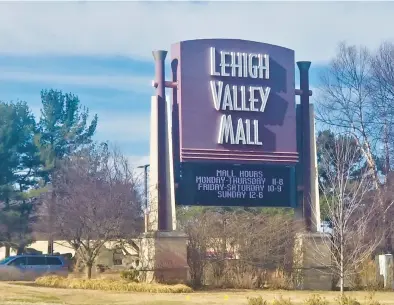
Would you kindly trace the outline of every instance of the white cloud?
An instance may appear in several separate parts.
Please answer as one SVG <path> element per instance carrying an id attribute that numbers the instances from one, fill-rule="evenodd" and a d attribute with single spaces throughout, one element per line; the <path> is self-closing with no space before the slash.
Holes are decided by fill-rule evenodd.
<path id="1" fill-rule="evenodd" d="M 145 174 L 144 172 L 144 168 L 139 168 L 139 166 L 143 166 L 149 164 L 150 160 L 150 159 L 149 155 L 140 156 L 130 155 L 131 156 L 127 156 L 129 163 L 135 174 L 137 181 L 141 183 L 141 187 L 145 187 L 143 186 Z"/>
<path id="2" fill-rule="evenodd" d="M 98 116 L 99 120 L 96 133 L 98 138 L 101 140 L 108 140 L 113 143 L 122 142 L 134 143 L 137 142 L 149 142 L 150 134 L 150 112 L 144 112 L 138 113 L 129 111 L 125 112 L 116 111 L 114 112 L 98 112 Z"/>
<path id="3" fill-rule="evenodd" d="M 324 61 L 334 54 L 338 41 L 345 40 L 357 44 L 364 44 L 370 47 L 376 47 L 382 40 L 393 39 L 394 16 L 394 3 L 390 2 L 227 2 L 205 2 L 201 3 L 179 2 L 85 2 L 42 2 L 38 3 L 14 2 L 0 2 L 0 52 L 13 54 L 118 55 L 134 56 L 152 60 L 151 50 L 158 48 L 169 49 L 171 43 L 181 40 L 218 37 L 237 38 L 261 41 L 285 46 L 296 50 L 296 59 L 301 60 Z"/>
<path id="4" fill-rule="evenodd" d="M 37 120 L 40 118 L 41 112 L 41 107 L 37 105 L 29 105 L 31 111 Z"/>
<path id="5" fill-rule="evenodd" d="M 150 159 L 149 155 L 140 156 L 130 155 L 132 156 L 127 156 L 128 160 L 129 161 L 131 166 L 137 169 L 139 167 L 139 166 L 143 166 L 147 164 L 149 164 L 150 160 L 149 157 Z M 140 170 L 142 173 L 144 170 L 142 168 L 140 169 L 137 170 Z"/>
<path id="6" fill-rule="evenodd" d="M 127 75 L 79 75 L 59 74 L 37 73 L 22 71 L 17 71 L 5 70 L 0 67 L 0 81 L 18 81 L 25 82 L 48 83 L 55 85 L 76 85 L 88 87 L 96 87 L 121 90 L 143 92 L 149 93 L 154 91 L 151 85 L 152 78 Z"/>
<path id="7" fill-rule="evenodd" d="M 137 112 L 129 110 L 125 111 L 120 110 L 118 111 L 99 111 L 97 112 L 91 111 L 91 115 L 97 113 L 98 117 L 98 124 L 96 132 L 96 138 L 101 141 L 109 141 L 115 145 L 119 144 L 149 143 L 150 133 L 150 111 L 142 112 Z M 30 107 L 37 120 L 40 116 L 40 106 L 36 105 L 30 105 Z"/>

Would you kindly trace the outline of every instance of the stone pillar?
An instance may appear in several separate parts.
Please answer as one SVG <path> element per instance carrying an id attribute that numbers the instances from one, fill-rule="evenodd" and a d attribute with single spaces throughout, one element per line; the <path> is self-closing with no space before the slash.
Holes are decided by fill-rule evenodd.
<path id="1" fill-rule="evenodd" d="M 165 231 L 172 230 L 168 215 L 168 202 L 169 182 L 167 179 L 167 169 L 168 159 L 167 140 L 167 131 L 166 108 L 167 110 L 165 92 L 165 59 L 168 51 L 160 50 L 152 52 L 155 62 L 155 80 L 157 84 L 156 93 L 156 102 L 154 105 L 157 110 L 155 119 L 157 123 L 155 127 L 155 131 L 157 135 L 156 139 L 157 145 L 155 148 L 155 152 L 150 151 L 151 155 L 150 158 L 156 157 L 156 167 L 157 177 L 156 181 L 157 191 L 157 213 L 158 217 L 157 222 L 158 229 Z"/>
<path id="2" fill-rule="evenodd" d="M 379 255 L 378 259 L 379 265 L 379 275 L 383 277 L 384 283 L 384 288 L 387 289 L 394 289 L 393 270 L 393 255 L 389 254 L 384 254 L 386 255 Z"/>
<path id="3" fill-rule="evenodd" d="M 154 51 L 156 74 L 154 83 L 156 83 L 156 95 L 151 98 L 151 119 L 150 152 L 149 201 L 150 202 L 147 229 L 145 233 L 141 235 L 140 251 L 139 255 L 140 261 L 141 280 L 148 282 L 173 283 L 184 283 L 188 281 L 187 247 L 187 235 L 176 231 L 175 191 L 172 131 L 172 113 L 169 106 L 170 101 L 165 97 L 165 79 L 164 62 L 167 51 Z"/>
<path id="4" fill-rule="evenodd" d="M 315 120 L 314 105 L 310 104 L 310 127 L 311 149 L 311 156 L 310 160 L 311 164 L 311 207 L 312 211 L 311 212 L 312 232 L 321 231 L 321 218 L 319 196 L 318 173 L 317 158 L 316 143 L 315 124 Z"/>
<path id="5" fill-rule="evenodd" d="M 310 214 L 311 232 L 321 231 L 321 219 L 319 199 L 318 172 L 317 161 L 315 126 L 315 120 L 314 105 L 309 103 L 309 120 L 310 154 L 310 184 L 310 200 L 306 202 L 310 203 L 311 212 Z M 297 166 L 297 184 L 298 188 L 297 195 L 297 201 L 298 205 L 295 210 L 295 218 L 296 220 L 305 222 L 304 207 L 304 203 L 303 170 L 303 163 L 308 161 L 304 158 L 304 154 L 300 153 L 300 162 Z M 306 134 L 303 134 L 301 105 L 297 105 L 296 113 L 297 117 L 297 147 L 299 151 L 303 151 L 303 138 Z"/>
<path id="6" fill-rule="evenodd" d="M 332 283 L 333 279 L 332 272 L 332 263 L 331 248 L 330 235 L 325 233 L 313 233 L 308 232 L 297 234 L 294 249 L 294 262 L 293 266 L 295 275 L 294 277 L 296 289 L 305 290 L 332 290 Z"/>
<path id="7" fill-rule="evenodd" d="M 167 154 L 166 163 L 166 178 L 168 182 L 168 186 L 167 199 L 166 201 L 167 205 L 167 222 L 169 225 L 170 230 L 177 230 L 176 210 L 175 193 L 175 184 L 174 161 L 173 145 L 172 122 L 172 109 L 170 100 L 166 96 L 166 140 L 167 138 L 166 147 L 166 156 Z"/>
<path id="8" fill-rule="evenodd" d="M 297 167 L 298 172 L 297 176 L 298 190 L 298 206 L 295 212 L 296 219 L 302 218 L 304 226 L 301 231 L 296 237 L 294 249 L 294 259 L 295 283 L 297 289 L 316 290 L 332 290 L 332 263 L 330 235 L 318 232 L 320 229 L 320 211 L 317 164 L 314 114 L 313 107 L 309 101 L 310 92 L 309 87 L 309 69 L 312 63 L 307 61 L 297 62 L 300 73 L 300 97 L 301 102 L 297 109 L 297 144 L 300 155 L 300 163 Z"/>
<path id="9" fill-rule="evenodd" d="M 154 232 L 148 232 L 144 233 L 141 240 L 140 255 L 140 268 L 143 281 L 150 283 L 154 282 L 171 284 L 176 283 L 186 283 L 189 278 L 189 268 L 187 262 L 187 237 L 184 233 L 175 231 L 163 232 L 158 231 Z"/>
<path id="10" fill-rule="evenodd" d="M 157 155 L 158 153 L 158 105 L 158 100 L 156 96 L 152 96 L 151 101 L 150 131 L 150 173 L 148 182 L 149 190 L 149 200 L 148 215 L 147 220 L 148 226 L 147 231 L 158 231 L 158 214 L 159 206 L 158 202 L 159 198 L 158 185 L 158 163 L 159 159 Z"/>

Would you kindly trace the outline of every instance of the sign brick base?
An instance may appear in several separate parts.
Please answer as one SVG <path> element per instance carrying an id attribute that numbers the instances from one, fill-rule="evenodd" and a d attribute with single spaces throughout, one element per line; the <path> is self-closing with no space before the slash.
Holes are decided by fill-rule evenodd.
<path id="1" fill-rule="evenodd" d="M 332 266 L 332 262 L 329 235 L 324 233 L 301 233 L 296 236 L 294 251 L 295 288 L 301 290 L 320 290 L 327 291 L 332 290 L 333 281 Z"/>
<path id="2" fill-rule="evenodd" d="M 175 284 L 176 283 L 186 283 L 189 278 L 189 268 L 187 262 L 187 236 L 183 232 L 171 231 L 163 232 L 158 231 L 154 232 L 147 232 L 141 235 L 140 260 L 140 271 L 142 275 L 141 280 L 150 283 L 154 282 L 159 283 Z"/>

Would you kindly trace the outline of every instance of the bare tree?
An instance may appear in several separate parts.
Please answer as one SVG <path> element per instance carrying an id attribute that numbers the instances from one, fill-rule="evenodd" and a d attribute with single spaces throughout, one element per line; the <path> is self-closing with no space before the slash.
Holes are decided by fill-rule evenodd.
<path id="1" fill-rule="evenodd" d="M 388 153 L 387 145 L 394 120 L 394 113 L 391 109 L 391 102 L 387 97 L 387 79 L 379 73 L 383 55 L 373 55 L 364 47 L 349 46 L 342 42 L 336 56 L 329 65 L 329 69 L 322 74 L 322 84 L 318 98 L 317 119 L 322 123 L 329 125 L 330 129 L 351 134 L 356 141 L 365 159 L 367 166 L 371 171 L 373 186 L 376 191 L 375 200 L 379 202 L 379 211 L 386 233 L 385 251 L 389 252 L 392 250 L 390 237 L 392 233 L 387 217 L 388 208 L 392 206 L 394 201 L 385 202 L 384 188 L 382 188 L 381 174 L 387 175 L 388 171 L 382 171 L 381 156 Z"/>
<path id="2" fill-rule="evenodd" d="M 358 143 L 360 148 L 363 152 L 370 168 L 374 171 L 374 176 L 378 176 L 377 168 L 373 152 L 373 143 L 371 135 L 371 114 L 373 111 L 369 86 L 371 71 L 371 57 L 367 48 L 352 46 L 348 46 L 344 43 L 341 43 L 337 55 L 331 62 L 328 69 L 321 75 L 322 85 L 320 88 L 317 112 L 317 119 L 323 123 L 328 125 L 339 131 L 350 133 Z"/>
<path id="3" fill-rule="evenodd" d="M 232 214 L 229 218 L 228 229 L 231 235 L 229 237 L 237 246 L 239 255 L 241 260 L 264 267 L 275 267 L 278 265 L 286 265 L 286 250 L 292 247 L 293 232 L 294 226 L 292 215 L 270 215 L 262 213 L 241 212 Z"/>
<path id="4" fill-rule="evenodd" d="M 370 86 L 373 109 L 372 116 L 372 124 L 374 127 L 374 137 L 378 143 L 380 143 L 382 152 L 381 165 L 385 180 L 381 186 L 380 191 L 382 198 L 382 212 L 384 227 L 386 228 L 385 239 L 386 250 L 389 254 L 393 252 L 392 245 L 392 241 L 393 227 L 390 221 L 394 215 L 394 202 L 392 194 L 392 181 L 389 182 L 392 170 L 392 163 L 394 156 L 394 109 L 392 106 L 394 102 L 394 43 L 383 42 L 380 46 L 376 53 L 372 58 L 371 63 L 372 68 Z"/>
<path id="5" fill-rule="evenodd" d="M 283 270 L 287 267 L 291 268 L 294 233 L 294 223 L 292 215 L 285 213 L 272 215 L 258 209 L 226 209 L 228 210 L 209 208 L 178 209 L 178 215 L 180 222 L 180 227 L 188 234 L 188 262 L 193 283 L 196 286 L 201 286 L 205 281 L 210 280 L 212 284 L 221 286 L 241 288 L 262 287 L 264 278 L 271 272 L 279 268 Z"/>
<path id="6" fill-rule="evenodd" d="M 91 278 L 93 264 L 103 245 L 107 242 L 121 237 L 126 238 L 141 230 L 141 205 L 132 173 L 126 159 L 115 150 L 110 152 L 106 145 L 99 147 L 95 147 L 80 152 L 62 161 L 54 176 L 55 186 L 52 190 L 55 196 L 46 196 L 46 203 L 55 197 L 53 204 L 44 204 L 43 207 L 50 207 L 46 214 L 50 213 L 54 233 L 66 241 L 75 250 L 77 255 L 81 258 L 86 268 L 88 278 Z"/>
<path id="7" fill-rule="evenodd" d="M 349 279 L 351 275 L 355 274 L 359 266 L 371 256 L 382 240 L 382 234 L 378 230 L 371 232 L 370 224 L 373 222 L 376 210 L 375 201 L 367 201 L 368 195 L 373 189 L 373 174 L 370 169 L 366 169 L 355 179 L 352 174 L 355 170 L 355 167 L 360 166 L 359 159 L 359 148 L 351 143 L 348 136 L 340 137 L 335 141 L 335 149 L 327 151 L 321 155 L 321 159 L 322 167 L 327 167 L 327 180 L 322 189 L 323 200 L 327 203 L 327 215 L 332 225 L 331 239 L 323 239 L 332 258 L 332 265 L 328 266 L 334 274 L 334 277 L 338 278 L 341 292 L 344 292 L 345 279 Z M 327 253 L 321 253 L 317 252 L 315 259 L 318 259 Z"/>
<path id="8" fill-rule="evenodd" d="M 371 59 L 371 78 L 369 84 L 372 100 L 373 110 L 372 114 L 373 118 L 373 124 L 375 124 L 375 137 L 381 140 L 383 145 L 384 161 L 383 167 L 386 174 L 391 170 L 391 162 L 393 157 L 393 151 L 394 147 L 393 143 L 394 129 L 394 110 L 392 106 L 394 99 L 394 44 L 386 42 L 383 42 L 376 53 Z"/>
<path id="9" fill-rule="evenodd" d="M 212 241 L 212 223 L 217 220 L 212 218 L 211 213 L 207 213 L 201 208 L 197 210 L 192 208 L 193 215 L 187 215 L 187 208 L 180 208 L 178 211 L 179 227 L 188 235 L 187 256 L 191 281 L 193 287 L 201 287 L 204 283 L 204 274 L 205 268 L 208 262 L 207 257 L 207 252 Z"/>

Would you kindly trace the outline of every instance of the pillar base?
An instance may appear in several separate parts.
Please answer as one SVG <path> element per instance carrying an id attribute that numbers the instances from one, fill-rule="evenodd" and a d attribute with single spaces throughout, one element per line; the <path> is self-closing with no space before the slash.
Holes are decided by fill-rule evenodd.
<path id="1" fill-rule="evenodd" d="M 187 235 L 182 232 L 174 231 L 155 231 L 153 232 L 146 232 L 141 235 L 140 258 L 140 265 L 138 269 L 140 270 L 140 280 L 144 282 L 150 283 L 154 282 L 159 283 L 173 284 L 178 283 L 187 283 L 189 279 L 189 268 L 187 262 Z"/>
<path id="2" fill-rule="evenodd" d="M 333 280 L 331 251 L 330 246 L 330 235 L 323 233 L 301 233 L 296 236 L 294 251 L 295 288 L 301 290 L 320 290 L 327 291 L 332 290 Z"/>

